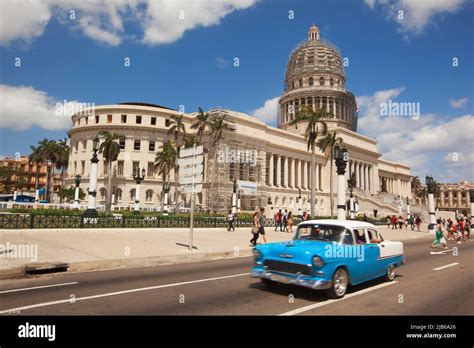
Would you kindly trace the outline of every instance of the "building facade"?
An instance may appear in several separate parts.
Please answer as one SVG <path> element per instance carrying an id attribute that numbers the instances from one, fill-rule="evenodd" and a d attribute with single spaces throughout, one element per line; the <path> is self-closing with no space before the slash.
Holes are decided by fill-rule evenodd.
<path id="1" fill-rule="evenodd" d="M 470 190 L 474 189 L 474 184 L 466 181 L 461 181 L 458 183 L 452 183 L 444 184 L 442 183 L 438 184 L 438 188 L 435 200 L 435 206 L 436 210 L 445 211 L 457 212 L 466 216 L 470 216 Z M 421 205 L 428 205 L 427 197 L 416 197 L 416 202 Z"/>
<path id="2" fill-rule="evenodd" d="M 392 212 L 397 211 L 392 198 L 398 196 L 411 197 L 410 178 L 410 168 L 403 164 L 390 162 L 382 159 L 375 140 L 357 133 L 357 108 L 353 94 L 345 89 L 345 76 L 340 55 L 335 47 L 319 38 L 319 29 L 313 25 L 309 31 L 308 40 L 294 50 L 288 63 L 285 79 L 285 90 L 280 100 L 279 128 L 269 126 L 252 116 L 232 110 L 218 109 L 208 110 L 210 116 L 225 115 L 232 125 L 233 132 L 227 132 L 215 149 L 211 147 L 206 136 L 202 139 L 205 147 L 204 176 L 203 192 L 197 195 L 197 208 L 208 209 L 214 204 L 220 210 L 228 209 L 231 205 L 233 181 L 254 183 L 256 190 L 240 190 L 240 210 L 251 211 L 261 206 L 271 209 L 308 210 L 311 172 L 316 172 L 316 211 L 318 215 L 329 215 L 330 209 L 329 200 L 330 182 L 333 175 L 334 198 L 337 192 L 335 164 L 331 167 L 327 154 L 317 150 L 314 167 L 310 168 L 311 157 L 303 133 L 305 124 L 289 125 L 303 105 L 311 105 L 315 110 L 322 107 L 332 114 L 326 121 L 331 131 L 336 131 L 349 153 L 350 159 L 347 167 L 346 178 L 355 173 L 358 182 L 354 192 L 359 202 L 360 211 L 372 215 L 374 210 Z M 69 133 L 71 140 L 71 152 L 67 184 L 72 184 L 75 174 L 83 176 L 81 185 L 86 191 L 90 169 L 93 139 L 102 130 L 123 134 L 126 140 L 120 144 L 121 151 L 112 173 L 116 207 L 124 209 L 132 206 L 135 198 L 135 182 L 132 174 L 137 170 L 145 169 L 146 175 L 141 185 L 140 205 L 145 208 L 161 209 L 162 205 L 163 178 L 159 177 L 154 168 L 156 154 L 164 142 L 170 138 L 167 134 L 171 117 L 182 115 L 188 133 L 196 132 L 190 128 L 198 113 L 183 113 L 157 105 L 138 103 L 125 103 L 99 106 L 85 114 L 72 115 L 73 126 Z M 102 205 L 107 197 L 107 168 L 100 154 L 97 200 Z M 179 201 L 181 207 L 189 207 L 190 196 L 180 192 Z M 174 173 L 171 173 L 171 199 L 174 191 Z M 217 198 L 210 195 L 211 186 L 217 193 Z"/>

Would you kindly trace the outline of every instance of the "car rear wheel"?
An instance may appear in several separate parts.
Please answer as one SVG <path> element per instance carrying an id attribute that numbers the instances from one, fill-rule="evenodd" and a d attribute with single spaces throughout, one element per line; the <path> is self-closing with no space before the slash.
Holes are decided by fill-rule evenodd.
<path id="1" fill-rule="evenodd" d="M 345 294 L 347 290 L 348 284 L 348 275 L 347 271 L 343 268 L 340 268 L 336 270 L 336 271 L 333 275 L 331 287 L 328 289 L 326 291 L 327 296 L 334 299 L 342 298 Z"/>
<path id="2" fill-rule="evenodd" d="M 393 264 L 388 267 L 385 275 L 384 278 L 387 281 L 393 281 L 395 279 L 396 275 L 395 268 L 395 264 L 394 266 Z"/>

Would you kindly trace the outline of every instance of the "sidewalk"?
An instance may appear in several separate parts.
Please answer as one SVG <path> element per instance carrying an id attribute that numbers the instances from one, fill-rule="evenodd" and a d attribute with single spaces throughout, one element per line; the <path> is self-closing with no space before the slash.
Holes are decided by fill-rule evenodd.
<path id="1" fill-rule="evenodd" d="M 73 229 L 29 230 L 0 230 L 0 279 L 16 277 L 24 275 L 26 269 L 54 268 L 59 265 L 68 266 L 70 271 L 80 271 L 154 266 L 160 265 L 249 256 L 252 255 L 252 248 L 249 244 L 251 234 L 248 228 L 239 228 L 234 232 L 229 232 L 222 228 L 194 228 L 194 251 L 188 251 L 189 229 L 177 228 L 165 228 L 163 229 Z M 388 230 L 386 226 L 380 226 L 379 228 L 385 240 L 404 240 L 426 237 L 429 233 L 415 232 L 408 230 Z M 291 233 L 275 232 L 272 227 L 266 227 L 267 242 L 280 242 L 292 239 Z M 14 255 L 14 248 L 18 249 L 18 254 Z M 264 243 L 261 235 L 258 242 Z"/>

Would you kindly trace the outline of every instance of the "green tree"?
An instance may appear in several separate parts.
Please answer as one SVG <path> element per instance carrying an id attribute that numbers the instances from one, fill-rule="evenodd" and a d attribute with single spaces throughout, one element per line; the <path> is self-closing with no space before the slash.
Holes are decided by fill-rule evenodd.
<path id="1" fill-rule="evenodd" d="M 65 189 L 65 173 L 67 172 L 69 164 L 70 148 L 68 144 L 67 139 L 62 139 L 57 142 L 57 149 L 58 159 L 56 163 L 56 169 L 60 171 L 61 185 L 61 189 Z M 63 200 L 63 197 L 60 193 L 60 201 L 62 204 Z"/>
<path id="2" fill-rule="evenodd" d="M 210 201 L 208 206 L 212 206 L 212 211 L 215 212 L 217 208 L 218 199 L 217 195 L 218 193 L 216 188 L 215 190 L 215 184 L 217 180 L 217 157 L 219 145 L 224 136 L 230 133 L 235 131 L 235 130 L 228 118 L 226 114 L 220 114 L 212 117 L 209 124 L 211 129 L 210 138 L 210 148 L 213 149 L 213 168 L 211 178 Z"/>
<path id="3" fill-rule="evenodd" d="M 210 120 L 209 113 L 204 113 L 204 112 L 201 108 L 197 108 L 199 112 L 190 128 L 194 130 L 197 130 L 197 135 L 199 139 L 199 142 L 202 142 L 202 138 L 206 131 L 210 130 Z"/>
<path id="4" fill-rule="evenodd" d="M 177 157 L 179 158 L 179 154 L 181 143 L 181 139 L 186 135 L 186 131 L 183 119 L 183 115 L 177 115 L 171 117 L 170 123 L 170 127 L 168 130 L 168 135 L 172 135 L 175 143 L 177 153 Z M 174 195 L 175 209 L 175 213 L 178 213 L 179 203 L 178 185 L 179 171 L 179 166 L 176 160 L 175 171 L 175 190 Z"/>
<path id="5" fill-rule="evenodd" d="M 183 137 L 184 144 L 184 148 L 192 148 L 195 144 L 196 146 L 200 145 L 200 140 L 197 135 L 193 134 L 189 134 Z"/>
<path id="6" fill-rule="evenodd" d="M 327 125 L 323 120 L 332 116 L 332 114 L 326 112 L 325 110 L 321 109 L 314 111 L 311 106 L 307 105 L 308 106 L 303 106 L 296 116 L 289 124 L 292 125 L 297 126 L 298 122 L 307 123 L 305 134 L 305 138 L 307 141 L 307 147 L 308 151 L 311 150 L 311 171 L 310 169 L 311 177 L 311 216 L 315 217 L 315 194 L 316 178 L 314 168 L 316 143 L 319 135 L 327 135 Z"/>
<path id="7" fill-rule="evenodd" d="M 105 160 L 108 167 L 108 182 L 107 191 L 106 210 L 107 212 L 111 210 L 112 186 L 112 179 L 113 171 L 112 169 L 114 161 L 117 161 L 120 150 L 120 146 L 119 141 L 125 140 L 125 136 L 121 134 L 108 132 L 109 131 L 101 131 L 98 135 L 104 138 L 99 147 L 99 152 L 103 154 Z"/>
<path id="8" fill-rule="evenodd" d="M 75 198 L 75 187 L 73 186 L 68 187 L 70 188 L 61 188 L 60 190 L 60 194 L 64 201 L 70 202 L 74 200 Z M 80 187 L 79 190 L 79 199 L 82 200 L 83 200 L 85 196 L 85 192 Z"/>
<path id="9" fill-rule="evenodd" d="M 41 164 L 45 162 L 45 157 L 42 151 L 41 146 L 30 146 L 31 152 L 28 158 L 29 164 L 31 168 L 33 165 L 36 165 L 35 176 L 35 200 L 36 198 L 36 193 L 39 188 L 39 164 Z"/>
<path id="10" fill-rule="evenodd" d="M 334 202 L 333 191 L 333 158 L 334 148 L 336 144 L 342 145 L 343 139 L 337 136 L 336 131 L 328 133 L 325 137 L 320 139 L 317 143 L 317 145 L 321 151 L 327 154 L 326 161 L 330 160 L 330 209 L 331 219 L 334 216 L 333 211 Z"/>
<path id="11" fill-rule="evenodd" d="M 169 176 L 172 169 L 176 167 L 178 157 L 176 149 L 172 141 L 168 140 L 160 147 L 160 151 L 156 155 L 154 167 L 158 174 L 162 176 L 163 186 L 165 187 L 168 182 L 169 184 Z"/>

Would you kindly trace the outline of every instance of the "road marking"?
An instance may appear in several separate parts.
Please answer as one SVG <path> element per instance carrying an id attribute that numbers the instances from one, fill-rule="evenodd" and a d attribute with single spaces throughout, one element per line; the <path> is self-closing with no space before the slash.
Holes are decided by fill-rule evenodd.
<path id="1" fill-rule="evenodd" d="M 447 265 L 439 267 L 432 269 L 435 271 L 441 270 L 447 268 L 458 265 L 460 263 L 452 263 Z"/>
<path id="2" fill-rule="evenodd" d="M 0 291 L 0 294 L 15 292 L 25 291 L 39 289 L 54 287 L 58 287 L 62 286 L 73 285 L 78 284 L 78 282 L 71 282 L 67 283 L 55 284 L 51 285 L 39 286 L 27 288 L 14 289 L 8 290 Z"/>
<path id="3" fill-rule="evenodd" d="M 456 249 L 454 248 L 450 249 L 437 252 L 430 252 L 430 254 L 444 254 L 448 252 L 454 251 Z"/>
<path id="4" fill-rule="evenodd" d="M 388 283 L 384 283 L 365 289 L 349 294 L 345 295 L 342 299 L 333 299 L 323 302 L 311 305 L 306 306 L 287 312 L 280 314 L 280 316 L 291 316 L 317 308 L 321 307 L 345 300 L 362 294 L 382 288 L 398 283 L 398 281 L 393 281 Z"/>
<path id="5" fill-rule="evenodd" d="M 69 303 L 94 299 L 98 298 L 107 297 L 131 293 L 165 288 L 178 286 L 212 281 L 217 280 L 246 276 L 250 275 L 250 273 L 242 273 L 233 275 L 202 279 L 198 280 L 175 283 L 154 286 L 141 288 L 132 289 L 89 296 L 72 299 L 71 298 L 63 300 L 54 301 L 41 303 L 20 307 L 4 310 L 0 311 L 0 314 L 6 314 L 12 312 L 20 311 L 30 309 L 55 305 L 58 304 Z"/>

